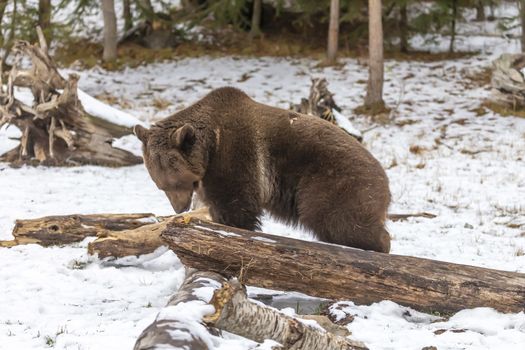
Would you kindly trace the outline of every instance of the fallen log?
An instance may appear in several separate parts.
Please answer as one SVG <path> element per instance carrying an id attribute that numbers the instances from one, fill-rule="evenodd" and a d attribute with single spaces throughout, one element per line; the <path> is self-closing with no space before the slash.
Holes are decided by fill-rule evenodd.
<path id="1" fill-rule="evenodd" d="M 178 291 L 160 312 L 153 323 L 144 330 L 136 341 L 134 350 L 140 350 L 153 349 L 160 346 L 164 349 L 190 349 L 195 350 L 212 348 L 211 344 L 219 337 L 222 330 L 262 343 L 270 339 L 283 345 L 273 345 L 272 349 L 287 349 L 291 350 L 320 349 L 330 350 L 349 349 L 367 349 L 364 345 L 344 337 L 338 336 L 304 324 L 299 320 L 285 315 L 274 309 L 263 306 L 250 301 L 247 297 L 244 288 L 236 281 L 228 281 L 220 274 L 189 269 L 182 285 Z M 190 308 L 192 315 L 187 315 Z M 259 343 L 253 349 L 259 348 Z"/>
<path id="2" fill-rule="evenodd" d="M 262 343 L 265 339 L 271 339 L 281 344 L 283 349 L 299 350 L 322 349 L 326 350 L 351 349 L 362 350 L 367 349 L 364 344 L 342 337 L 307 326 L 299 320 L 283 314 L 276 310 L 249 301 L 244 288 L 236 279 L 222 284 L 221 288 L 216 290 L 210 303 L 215 307 L 215 313 L 204 317 L 204 321 L 209 325 Z"/>
<path id="3" fill-rule="evenodd" d="M 79 215 L 50 216 L 34 219 L 20 220 L 16 220 L 13 232 L 14 239 L 9 241 L 0 241 L 0 246 L 6 247 L 24 244 L 39 244 L 43 246 L 59 245 L 68 244 L 81 241 L 87 237 L 96 235 L 108 231 L 118 231 L 134 229 L 152 222 L 158 222 L 159 218 L 152 214 L 107 214 Z"/>
<path id="4" fill-rule="evenodd" d="M 140 228 L 122 231 L 109 231 L 101 232 L 94 241 L 88 244 L 88 254 L 95 255 L 100 259 L 111 258 L 117 258 L 129 256 L 136 256 L 153 253 L 155 250 L 163 245 L 160 235 L 167 225 L 169 219 L 164 221 L 139 227 Z"/>
<path id="5" fill-rule="evenodd" d="M 43 246 L 64 245 L 82 241 L 85 237 L 96 236 L 99 237 L 87 246 L 91 254 L 98 254 L 100 258 L 113 257 L 117 258 L 134 255 L 138 256 L 151 253 L 164 244 L 160 239 L 160 233 L 165 227 L 165 221 L 182 216 L 190 215 L 195 218 L 210 220 L 209 212 L 207 206 L 190 212 L 167 217 L 159 216 L 150 213 L 140 214 L 105 214 L 48 216 L 34 219 L 16 220 L 12 233 L 14 238 L 13 240 L 0 241 L 0 247 L 11 247 L 26 244 L 38 244 Z"/>
<path id="6" fill-rule="evenodd" d="M 368 304 L 387 299 L 420 311 L 448 313 L 475 307 L 491 307 L 502 312 L 522 312 L 525 308 L 525 274 L 469 266 L 406 256 L 392 255 L 315 242 L 309 242 L 229 227 L 200 220 L 194 219 L 189 221 L 173 220 L 160 236 L 177 255 L 184 265 L 201 270 L 218 272 L 228 277 L 237 276 L 246 284 L 275 290 L 298 291 L 308 295 L 326 298 L 351 300 L 358 304 Z"/>
<path id="7" fill-rule="evenodd" d="M 92 255 L 97 255 L 100 259 L 109 258 L 119 258 L 129 256 L 136 256 L 153 253 L 158 248 L 165 244 L 160 238 L 160 234 L 166 227 L 167 223 L 174 219 L 179 218 L 184 221 L 188 217 L 198 218 L 208 220 L 210 219 L 209 212 L 207 206 L 190 212 L 179 214 L 172 217 L 157 218 L 159 222 L 154 223 L 136 228 L 120 231 L 102 231 L 94 241 L 89 243 L 88 248 L 88 253 Z"/>
<path id="8" fill-rule="evenodd" d="M 162 345 L 164 349 L 179 349 L 208 350 L 211 338 L 217 335 L 218 331 L 208 328 L 202 324 L 202 319 L 188 317 L 181 312 L 170 312 L 170 309 L 176 309 L 178 304 L 183 303 L 191 303 L 194 309 L 206 311 L 206 304 L 210 301 L 205 299 L 201 293 L 196 293 L 196 289 L 210 287 L 219 288 L 222 283 L 226 281 L 224 277 L 216 273 L 193 270 L 188 269 L 185 279 L 177 293 L 170 299 L 165 308 L 159 313 L 154 322 L 145 329 L 140 335 L 135 343 L 134 350 L 150 350 Z M 210 306 L 208 310 L 214 311 Z"/>
<path id="9" fill-rule="evenodd" d="M 161 231 L 166 226 L 159 222 L 179 216 L 158 217 L 153 214 L 99 214 L 85 215 L 71 214 L 73 215 L 51 216 L 34 219 L 17 220 L 12 233 L 14 240 L 0 241 L 0 247 L 10 247 L 22 244 L 39 244 L 43 246 L 62 245 L 81 241 L 90 236 L 99 236 L 96 240 L 89 245 L 90 254 L 98 254 L 100 258 L 114 257 L 119 258 L 131 255 L 137 256 L 151 253 L 164 244 L 159 237 Z M 403 220 L 410 217 L 416 217 L 435 218 L 434 214 L 422 212 L 410 214 L 389 214 L 388 218 L 393 221 Z M 205 220 L 211 220 L 208 209 L 202 206 L 190 212 L 181 214 Z M 148 224 L 148 227 L 140 228 Z"/>

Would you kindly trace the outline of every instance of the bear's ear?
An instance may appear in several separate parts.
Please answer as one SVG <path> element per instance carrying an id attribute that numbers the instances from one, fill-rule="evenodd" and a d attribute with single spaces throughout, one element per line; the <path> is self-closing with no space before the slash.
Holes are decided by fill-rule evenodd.
<path id="1" fill-rule="evenodd" d="M 170 137 L 171 139 L 171 144 L 176 147 L 180 149 L 186 149 L 191 146 L 195 143 L 195 131 L 194 127 L 189 124 L 185 124 L 185 125 L 179 128 L 172 133 Z"/>
<path id="2" fill-rule="evenodd" d="M 133 128 L 133 132 L 142 143 L 146 144 L 147 141 L 149 136 L 149 130 L 145 128 L 140 125 L 135 125 Z"/>

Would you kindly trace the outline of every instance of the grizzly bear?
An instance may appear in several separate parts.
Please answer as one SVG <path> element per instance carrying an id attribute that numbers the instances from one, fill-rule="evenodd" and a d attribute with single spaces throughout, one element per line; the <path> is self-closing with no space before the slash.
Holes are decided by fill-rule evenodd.
<path id="1" fill-rule="evenodd" d="M 322 241 L 386 253 L 390 251 L 390 237 L 384 225 L 390 200 L 388 178 L 378 161 L 355 139 L 340 128 L 322 119 L 258 103 L 237 88 L 225 87 L 214 90 L 192 105 L 156 123 L 149 129 L 139 126 L 134 127 L 135 135 L 142 141 L 145 165 L 158 188 L 165 192 L 175 211 L 182 212 L 189 209 L 194 191 L 209 208 L 212 219 L 216 222 L 250 230 L 260 229 L 260 216 L 266 211 L 276 218 L 287 223 L 301 226 L 313 232 Z"/>

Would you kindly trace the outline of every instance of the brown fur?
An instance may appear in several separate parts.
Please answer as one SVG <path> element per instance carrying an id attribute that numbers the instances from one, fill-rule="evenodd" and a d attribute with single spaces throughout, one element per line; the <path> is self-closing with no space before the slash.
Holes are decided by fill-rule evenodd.
<path id="1" fill-rule="evenodd" d="M 159 188 L 165 191 L 176 211 L 188 210 L 194 189 L 209 207 L 214 222 L 252 230 L 260 228 L 259 218 L 264 210 L 287 223 L 299 224 L 312 231 L 322 241 L 382 252 L 390 252 L 390 237 L 384 226 L 390 195 L 387 176 L 378 161 L 357 141 L 339 128 L 321 119 L 257 103 L 241 91 L 233 88 L 219 88 L 191 106 L 155 124 L 150 130 L 137 126 L 134 131 L 144 144 L 144 159 L 151 176 Z"/>

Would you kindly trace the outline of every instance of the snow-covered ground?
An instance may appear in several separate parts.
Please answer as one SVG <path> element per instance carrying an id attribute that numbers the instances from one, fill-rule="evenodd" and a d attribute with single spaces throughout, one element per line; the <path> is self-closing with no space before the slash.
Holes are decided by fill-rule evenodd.
<path id="1" fill-rule="evenodd" d="M 517 40 L 477 37 L 458 41 L 460 47 L 481 49 L 484 54 L 466 59 L 426 63 L 387 61 L 385 65 L 385 100 L 394 110 L 392 123 L 380 127 L 351 111 L 362 102 L 366 86 L 367 68 L 351 58 L 340 68 L 317 68 L 315 61 L 283 58 L 211 58 L 183 59 L 115 72 L 108 72 L 98 68 L 80 72 L 79 87 L 92 96 L 111 95 L 119 101 L 117 107 L 149 124 L 188 105 L 214 88 L 228 84 L 241 88 L 258 101 L 286 108 L 309 94 L 310 77 L 325 77 L 345 115 L 364 133 L 364 144 L 381 162 L 387 170 L 393 195 L 392 213 L 428 211 L 437 215 L 434 219 L 414 218 L 404 222 L 387 222 L 392 238 L 392 253 L 421 257 L 525 273 L 525 119 L 499 116 L 489 111 L 479 117 L 476 110 L 489 92 L 488 87 L 471 82 L 468 77 L 476 77 L 499 52 L 519 50 Z M 124 267 L 103 263 L 87 255 L 85 242 L 68 246 L 48 248 L 32 245 L 0 249 L 0 349 L 131 349 L 137 337 L 177 289 L 183 278 L 183 268 L 176 256 L 169 251 Z M 165 196 L 157 190 L 142 165 L 117 169 L 94 167 L 61 168 L 25 167 L 16 170 L 0 162 L 0 239 L 10 239 L 14 220 L 55 214 L 119 212 L 153 212 L 160 215 L 170 214 L 172 210 Z M 525 342 L 525 313 L 505 315 L 484 308 L 462 311 L 447 320 L 436 321 L 435 317 L 418 313 L 387 301 L 368 306 L 357 306 L 347 301 L 336 311 L 340 316 L 353 315 L 355 320 L 348 326 L 356 339 L 364 341 L 371 349 L 419 349 L 432 345 L 440 349 L 523 349 Z M 267 218 L 264 222 L 264 231 L 312 240 L 308 233 L 280 225 Z M 15 129 L 0 129 L 0 153 L 15 146 L 16 142 L 7 138 L 19 134 Z M 250 343 L 240 340 L 230 339 L 216 348 L 243 349 Z M 122 146 L 139 152 L 139 143 L 131 136 L 118 141 Z"/>

